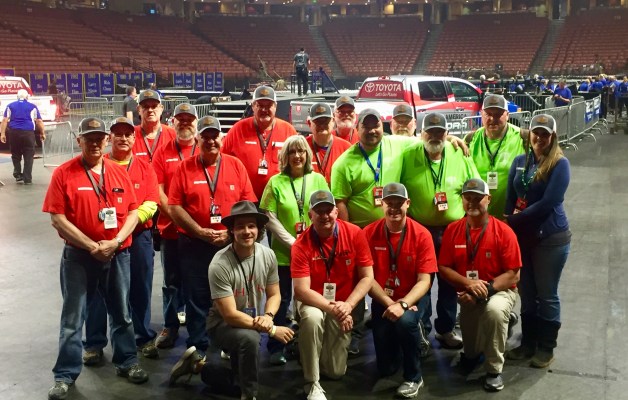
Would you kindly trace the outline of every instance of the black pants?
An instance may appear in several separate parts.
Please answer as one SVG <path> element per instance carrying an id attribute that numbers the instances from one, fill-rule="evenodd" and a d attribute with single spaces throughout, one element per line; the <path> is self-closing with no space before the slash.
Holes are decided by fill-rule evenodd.
<path id="1" fill-rule="evenodd" d="M 296 73 L 297 86 L 298 90 L 298 95 L 302 95 L 300 94 L 306 95 L 307 93 L 308 81 L 308 71 L 307 69 L 303 69 L 297 68 Z"/>
<path id="2" fill-rule="evenodd" d="M 25 182 L 32 182 L 32 169 L 35 151 L 35 145 L 36 143 L 34 131 L 30 130 L 24 130 L 8 129 L 8 134 L 14 169 L 13 174 L 16 178 L 21 175 L 22 175 Z M 22 170 L 21 159 L 24 158 L 24 167 Z"/>

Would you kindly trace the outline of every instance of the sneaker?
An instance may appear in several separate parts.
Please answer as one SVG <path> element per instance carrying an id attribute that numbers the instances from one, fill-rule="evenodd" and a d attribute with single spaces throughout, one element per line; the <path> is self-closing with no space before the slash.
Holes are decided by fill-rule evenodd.
<path id="1" fill-rule="evenodd" d="M 186 324 L 186 313 L 184 312 L 178 312 L 177 315 L 180 325 L 182 326 Z"/>
<path id="2" fill-rule="evenodd" d="M 307 400 L 327 400 L 326 395 L 325 397 L 325 392 L 318 382 L 314 382 L 311 386 L 309 390 L 309 391 L 306 390 L 308 393 Z"/>
<path id="3" fill-rule="evenodd" d="M 64 382 L 60 381 L 56 381 L 53 387 L 49 389 L 48 396 L 48 400 L 61 400 L 66 399 L 69 389 L 70 385 Z"/>
<path id="4" fill-rule="evenodd" d="M 189 376 L 186 383 L 190 380 L 193 374 L 199 374 L 195 369 L 196 364 L 204 358 L 200 353 L 196 351 L 196 347 L 192 346 L 185 351 L 181 357 L 177 362 L 171 369 L 169 381 L 170 385 L 174 385 L 179 378 L 186 375 L 190 375 Z"/>
<path id="5" fill-rule="evenodd" d="M 351 356 L 355 356 L 359 354 L 360 353 L 359 344 L 359 339 L 352 337 L 349 345 L 347 349 L 349 355 Z"/>
<path id="6" fill-rule="evenodd" d="M 22 182 L 23 180 L 23 175 L 20 173 L 13 173 L 14 179 L 15 177 L 16 182 Z"/>
<path id="7" fill-rule="evenodd" d="M 501 391 L 504 387 L 504 385 L 503 380 L 501 374 L 495 374 L 487 373 L 485 377 L 484 388 L 486 390 L 492 392 Z"/>
<path id="8" fill-rule="evenodd" d="M 530 366 L 537 368 L 545 368 L 549 367 L 554 360 L 553 351 L 551 350 L 537 349 L 536 353 L 535 353 L 530 362 Z"/>
<path id="9" fill-rule="evenodd" d="M 286 358 L 282 351 L 281 351 L 271 354 L 269 363 L 276 366 L 285 365 L 287 362 Z"/>
<path id="10" fill-rule="evenodd" d="M 513 312 L 510 312 L 509 320 L 508 324 L 507 339 L 508 339 L 512 336 L 513 332 L 513 328 L 517 325 L 519 321 L 519 315 Z"/>
<path id="11" fill-rule="evenodd" d="M 455 331 L 452 331 L 447 333 L 442 334 L 436 333 L 435 338 L 440 342 L 442 347 L 446 349 L 461 349 L 463 346 L 463 342 L 461 338 L 457 335 Z"/>
<path id="12" fill-rule="evenodd" d="M 401 384 L 396 391 L 397 395 L 404 398 L 413 398 L 417 396 L 419 390 L 423 385 L 423 381 L 422 379 L 418 382 L 406 381 Z"/>
<path id="13" fill-rule="evenodd" d="M 432 354 L 431 345 L 426 331 L 423 323 L 420 319 L 418 326 L 419 330 L 419 340 L 420 358 L 424 359 L 428 357 Z"/>
<path id="14" fill-rule="evenodd" d="M 139 366 L 139 364 L 134 364 L 127 368 L 116 368 L 116 374 L 121 377 L 125 377 L 130 383 L 139 384 L 146 382 L 149 378 L 148 373 Z"/>
<path id="15" fill-rule="evenodd" d="M 155 344 L 155 341 L 152 340 L 139 347 L 139 349 L 144 357 L 147 358 L 151 359 L 155 359 L 159 358 L 159 353 L 158 349 Z"/>
<path id="16" fill-rule="evenodd" d="M 167 328 L 163 328 L 159 336 L 155 340 L 155 346 L 158 348 L 165 349 L 174 347 L 176 341 L 178 337 L 178 330 L 174 329 Z"/>
<path id="17" fill-rule="evenodd" d="M 531 358 L 535 353 L 535 348 L 529 345 L 525 345 L 521 345 L 508 351 L 507 351 L 505 355 L 507 359 L 512 360 L 522 360 Z"/>
<path id="18" fill-rule="evenodd" d="M 86 366 L 95 366 L 101 364 L 103 360 L 103 351 L 104 350 L 101 349 L 97 350 L 86 350 L 83 355 L 83 364 Z"/>
<path id="19" fill-rule="evenodd" d="M 230 360 L 230 354 L 227 352 L 223 350 L 221 350 L 221 355 L 220 353 L 221 359 L 226 360 Z"/>
<path id="20" fill-rule="evenodd" d="M 32 180 L 24 180 L 24 184 L 27 185 L 32 185 Z"/>

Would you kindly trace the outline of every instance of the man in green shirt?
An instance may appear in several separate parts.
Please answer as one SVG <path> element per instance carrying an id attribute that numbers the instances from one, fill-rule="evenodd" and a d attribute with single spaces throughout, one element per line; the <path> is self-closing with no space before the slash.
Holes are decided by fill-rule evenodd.
<path id="1" fill-rule="evenodd" d="M 503 219 L 509 170 L 515 157 L 525 152 L 524 143 L 524 136 L 528 134 L 526 129 L 523 133 L 520 128 L 508 122 L 509 114 L 506 99 L 501 95 L 490 95 L 484 98 L 482 114 L 482 122 L 483 126 L 465 139 L 469 142 L 471 156 L 481 178 L 487 182 L 491 193 L 491 202 L 488 208 L 489 214 L 499 219 Z"/>
<path id="2" fill-rule="evenodd" d="M 446 141 L 447 129 L 446 117 L 438 113 L 430 113 L 423 118 L 421 136 L 423 141 L 415 142 L 406 148 L 402 160 L 402 172 L 400 182 L 405 185 L 412 201 L 407 214 L 430 230 L 437 255 L 439 252 L 442 235 L 447 225 L 462 218 L 464 214 L 460 193 L 464 182 L 479 175 L 471 159 L 456 151 L 452 145 Z M 454 331 L 457 308 L 457 295 L 455 289 L 439 277 L 439 283 L 437 309 L 437 317 L 435 321 L 436 337 L 445 348 L 462 348 L 462 340 Z M 428 334 L 431 329 L 431 305 L 429 305 L 423 319 L 424 326 Z"/>

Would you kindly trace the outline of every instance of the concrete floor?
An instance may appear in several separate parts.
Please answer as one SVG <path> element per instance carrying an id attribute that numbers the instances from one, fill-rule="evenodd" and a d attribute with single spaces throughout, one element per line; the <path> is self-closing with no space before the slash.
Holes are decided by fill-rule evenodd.
<path id="1" fill-rule="evenodd" d="M 628 399 L 628 327 L 626 322 L 628 273 L 626 269 L 628 225 L 628 177 L 628 135 L 598 136 L 597 143 L 581 143 L 579 151 L 566 151 L 572 165 L 572 179 L 565 203 L 573 232 L 572 250 L 560 284 L 564 318 L 555 360 L 550 370 L 535 370 L 522 363 L 507 362 L 504 371 L 505 389 L 496 395 L 483 392 L 477 374 L 466 380 L 449 367 L 457 352 L 437 349 L 423 364 L 425 386 L 420 392 L 419 398 L 482 399 Z M 0 371 L 0 396 L 5 399 L 18 400 L 44 399 L 53 381 L 51 370 L 56 358 L 61 300 L 58 277 L 62 243 L 49 223 L 49 216 L 40 211 L 51 173 L 36 159 L 33 186 L 17 185 L 11 176 L 12 168 L 8 154 L 0 154 L 0 177 L 7 185 L 0 188 L 0 289 Z M 230 397 L 212 394 L 196 375 L 188 384 L 170 388 L 167 383 L 170 369 L 184 350 L 185 328 L 176 348 L 162 352 L 159 360 L 141 359 L 141 364 L 151 373 L 149 382 L 137 387 L 116 376 L 110 361 L 101 367 L 85 368 L 70 393 L 70 399 L 226 399 Z M 371 334 L 363 340 L 361 356 L 350 360 L 347 376 L 339 382 L 322 382 L 329 399 L 391 399 L 402 377 L 382 380 L 377 379 Z M 303 399 L 301 371 L 293 359 L 284 367 L 271 367 L 263 350 L 260 399 Z M 161 325 L 161 267 L 157 255 L 155 268 L 153 306 L 153 325 L 157 331 Z M 519 335 L 518 328 L 509 345 L 515 346 Z M 109 347 L 105 353 L 107 361 L 112 357 Z M 221 362 L 214 353 L 211 359 Z"/>

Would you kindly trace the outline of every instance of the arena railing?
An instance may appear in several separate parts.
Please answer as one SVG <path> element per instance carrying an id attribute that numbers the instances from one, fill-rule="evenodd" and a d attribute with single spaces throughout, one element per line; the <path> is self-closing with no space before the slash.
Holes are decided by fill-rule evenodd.
<path id="1" fill-rule="evenodd" d="M 72 129 L 72 124 L 69 122 L 57 122 L 59 123 L 46 124 L 46 139 L 42 144 L 42 158 L 45 167 L 56 167 L 69 160 L 72 159 L 77 152 L 75 145 L 74 135 Z"/>

